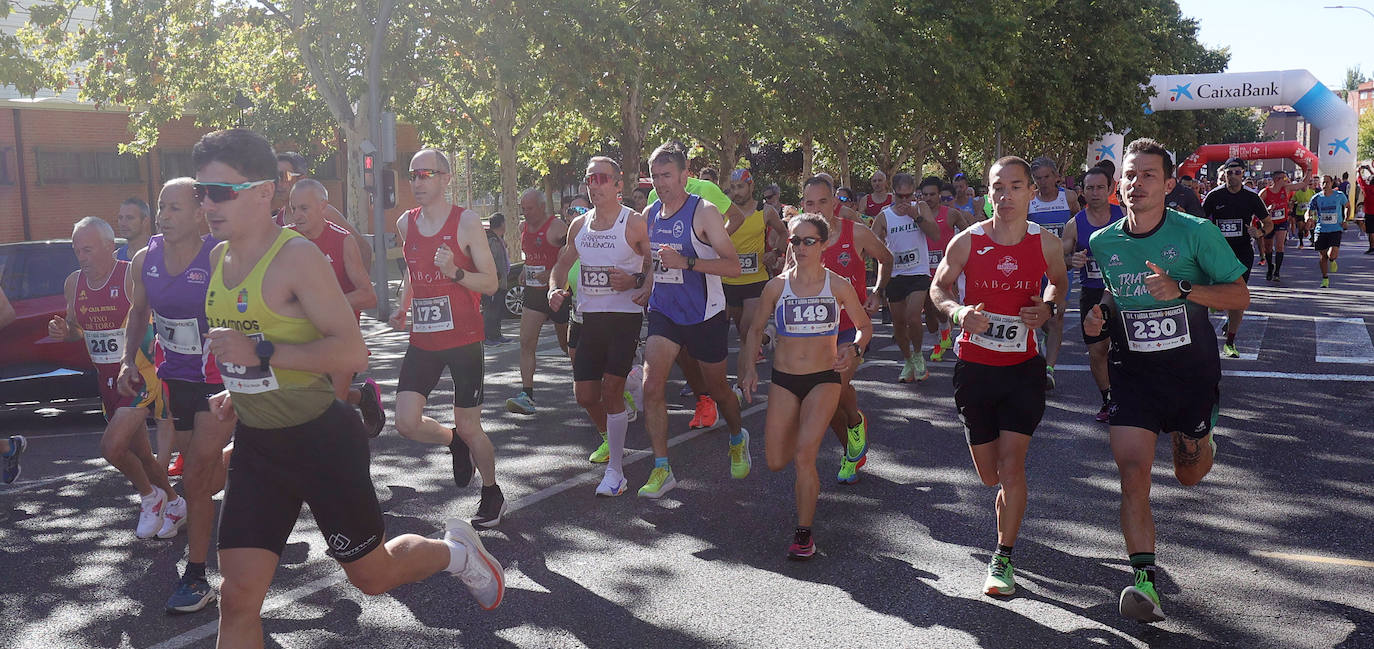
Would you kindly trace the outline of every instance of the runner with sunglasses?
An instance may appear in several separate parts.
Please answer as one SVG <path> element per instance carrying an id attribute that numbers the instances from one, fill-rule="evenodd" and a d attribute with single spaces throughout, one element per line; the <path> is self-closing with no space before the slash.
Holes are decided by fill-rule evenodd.
<path id="1" fill-rule="evenodd" d="M 940 232 L 927 203 L 917 199 L 916 179 L 910 174 L 898 173 L 892 178 L 893 200 L 874 220 L 874 233 L 892 252 L 894 260 L 890 278 L 886 285 L 884 294 L 890 306 L 893 325 L 893 337 L 905 361 L 898 378 L 899 384 L 923 381 L 930 377 L 921 348 L 924 334 L 921 319 L 931 278 L 929 267 L 930 253 L 928 242 L 939 237 Z"/>
<path id="2" fill-rule="evenodd" d="M 285 152 L 277 154 L 277 175 L 274 181 L 274 194 L 273 201 L 281 206 L 274 214 L 273 218 L 277 225 L 284 227 L 293 221 L 289 201 L 290 193 L 296 183 L 309 177 L 308 164 L 304 156 L 296 152 Z M 327 218 L 348 231 L 359 248 L 362 259 L 362 266 L 369 269 L 372 267 L 373 253 L 370 241 L 340 212 L 331 205 L 328 209 Z"/>
<path id="3" fill-rule="evenodd" d="M 976 222 L 972 215 L 953 207 L 954 188 L 950 185 L 942 183 L 938 177 L 928 176 L 922 180 L 918 195 L 925 203 L 939 232 L 937 238 L 928 238 L 929 258 L 929 271 L 932 279 L 942 260 L 949 242 L 955 234 L 973 226 Z M 924 312 L 928 331 L 939 334 L 929 356 L 932 362 L 943 362 L 945 355 L 953 346 L 951 322 L 935 305 L 927 291 Z M 964 288 L 964 281 L 961 276 L 957 286 L 961 295 Z M 915 350 L 918 354 L 920 350 L 918 344 Z"/>
<path id="4" fill-rule="evenodd" d="M 1254 263 L 1254 249 L 1252 242 L 1274 230 L 1267 206 L 1257 193 L 1247 189 L 1243 183 L 1247 165 L 1241 158 L 1233 157 L 1226 161 L 1221 172 L 1226 182 L 1209 192 L 1203 202 L 1203 212 L 1218 227 L 1238 260 L 1246 268 L 1242 276 L 1248 285 L 1250 270 Z M 1227 312 L 1228 318 L 1222 354 L 1228 358 L 1240 358 L 1239 352 L 1235 345 L 1244 310 L 1234 309 Z"/>
<path id="5" fill-rule="evenodd" d="M 1069 284 L 1059 239 L 1027 218 L 1027 209 L 1035 194 L 1030 165 L 1018 156 L 1000 158 L 989 170 L 990 198 L 997 207 L 996 216 L 954 236 L 937 272 L 932 292 L 935 304 L 963 329 L 956 349 L 959 359 L 953 375 L 954 397 L 976 471 L 985 485 L 1000 487 L 996 500 L 997 548 L 990 561 L 982 592 L 989 595 L 1012 595 L 1015 591 L 1012 552 L 1027 505 L 1025 459 L 1031 438 L 1045 411 L 1045 360 L 1038 353 L 1034 332 L 1062 309 Z M 956 278 L 962 273 L 967 279 L 962 303 L 955 292 Z M 1042 289 L 1042 278 L 1049 277 L 1049 285 Z"/>
<path id="6" fill-rule="evenodd" d="M 576 312 L 582 317 L 573 364 L 575 397 L 602 436 L 602 445 L 589 457 L 590 461 L 609 465 L 595 493 L 600 496 L 619 496 L 627 486 L 622 464 L 626 434 L 631 414 L 625 399 L 626 381 L 632 369 L 643 319 L 643 308 L 648 302 L 647 282 L 651 256 L 648 231 L 643 217 L 619 203 L 622 173 L 619 164 L 609 157 L 599 156 L 589 159 L 585 181 L 595 209 L 574 219 L 569 231 L 569 237 L 553 269 L 554 282 L 549 291 L 548 302 L 555 307 L 570 299 L 568 270 L 580 261 Z"/>
<path id="7" fill-rule="evenodd" d="M 545 196 L 540 190 L 530 188 L 520 196 L 520 209 L 524 217 L 520 226 L 521 249 L 524 255 L 523 286 L 523 308 L 520 319 L 520 371 L 522 388 L 516 395 L 506 400 L 505 405 L 509 412 L 527 415 L 536 414 L 535 391 L 536 352 L 544 325 L 552 320 L 559 345 L 567 353 L 567 330 L 571 303 L 566 303 L 556 310 L 547 302 L 550 273 L 567 238 L 568 220 L 548 214 Z M 566 213 L 570 218 L 579 214 L 577 207 L 585 211 L 586 207 L 569 205 Z"/>
<path id="8" fill-rule="evenodd" d="M 820 486 L 816 460 L 826 433 L 827 423 L 838 404 L 841 390 L 839 372 L 849 367 L 872 338 L 872 325 L 856 290 L 842 277 L 824 266 L 824 247 L 830 236 L 827 220 L 818 214 L 803 214 L 789 221 L 790 254 L 794 262 L 783 274 L 767 282 L 741 352 L 741 358 L 748 358 L 760 349 L 765 324 L 771 315 L 776 321 L 777 337 L 765 425 L 765 452 L 770 471 L 779 471 L 794 462 L 797 524 L 787 556 L 795 560 L 807 560 L 816 553 L 812 532 Z M 741 371 L 740 387 L 749 402 L 758 388 L 757 368 L 746 363 Z M 838 343 L 840 312 L 853 314 L 857 339 L 847 344 Z"/>
<path id="9" fill-rule="evenodd" d="M 219 531 L 219 565 L 223 576 L 218 641 L 222 647 L 263 646 L 261 607 L 303 503 L 308 505 L 332 556 L 355 586 L 367 594 L 379 594 L 445 570 L 459 577 L 485 610 L 500 605 L 504 589 L 503 571 L 467 522 L 450 520 L 443 541 L 407 534 L 387 541 L 382 513 L 370 475 L 368 437 L 353 409 L 335 399 L 328 374 L 359 371 L 367 366 L 367 351 L 346 299 L 321 251 L 294 231 L 278 227 L 265 217 L 272 193 L 256 179 L 272 174 L 274 157 L 269 142 L 251 130 L 235 129 L 207 134 L 193 147 L 192 160 L 212 236 L 223 241 L 211 253 L 213 268 L 205 303 L 209 342 L 227 391 L 211 398 L 211 413 L 222 421 L 237 421 Z M 475 219 L 466 226 L 462 241 L 485 251 L 481 225 Z M 495 286 L 488 255 L 482 273 L 465 279 Z M 411 274 L 423 272 L 418 263 L 411 263 Z M 430 159 L 429 152 L 421 151 L 421 163 Z M 480 316 L 474 325 L 480 339 Z M 446 257 L 440 267 L 453 266 Z"/>

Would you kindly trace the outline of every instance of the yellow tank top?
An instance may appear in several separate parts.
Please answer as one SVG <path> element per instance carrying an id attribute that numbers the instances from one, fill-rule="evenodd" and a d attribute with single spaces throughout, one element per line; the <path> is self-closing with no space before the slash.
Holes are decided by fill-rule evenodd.
<path id="1" fill-rule="evenodd" d="M 231 392 L 236 413 L 243 424 L 260 429 L 281 429 L 306 423 L 320 416 L 334 400 L 334 391 L 326 374 L 271 367 L 265 373 L 256 365 L 246 367 L 217 361 L 225 388 Z M 286 242 L 301 235 L 290 229 L 282 229 L 276 240 L 243 281 L 235 288 L 225 287 L 223 276 L 223 249 L 217 253 L 206 297 L 206 314 L 209 326 L 235 329 L 256 340 L 265 339 L 274 343 L 297 344 L 313 341 L 323 337 L 308 319 L 282 316 L 269 309 L 262 298 L 262 282 L 269 265 Z"/>
<path id="2" fill-rule="evenodd" d="M 737 230 L 730 237 L 738 255 L 741 267 L 741 274 L 738 278 L 722 277 L 722 283 L 729 285 L 746 285 L 767 281 L 769 277 L 767 271 L 762 264 L 762 258 L 765 248 L 765 232 L 766 222 L 763 210 L 758 210 L 746 218 L 744 224 Z"/>

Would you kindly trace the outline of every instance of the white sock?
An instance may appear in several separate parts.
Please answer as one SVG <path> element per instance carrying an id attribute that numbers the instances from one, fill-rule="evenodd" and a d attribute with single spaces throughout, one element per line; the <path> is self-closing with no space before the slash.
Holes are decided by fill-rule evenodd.
<path id="1" fill-rule="evenodd" d="M 607 414 L 607 439 L 610 453 L 609 460 L 609 468 L 623 476 L 623 463 L 624 448 L 628 425 L 628 414 L 625 410 L 619 413 Z"/>
<path id="2" fill-rule="evenodd" d="M 468 552 L 467 547 L 463 544 L 455 540 L 449 539 L 444 539 L 445 544 L 449 546 L 450 556 L 449 564 L 445 570 L 452 574 L 460 574 L 466 567 Z"/>
<path id="3" fill-rule="evenodd" d="M 140 496 L 142 501 L 146 503 L 152 502 L 156 500 L 160 491 L 156 486 L 147 494 L 141 494 Z"/>

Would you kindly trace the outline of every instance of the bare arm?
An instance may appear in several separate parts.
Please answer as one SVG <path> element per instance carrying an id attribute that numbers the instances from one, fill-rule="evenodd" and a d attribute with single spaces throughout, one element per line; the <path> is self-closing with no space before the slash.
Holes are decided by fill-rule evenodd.
<path id="1" fill-rule="evenodd" d="M 80 327 L 76 324 L 75 297 L 75 290 L 80 271 L 73 271 L 64 282 L 64 293 L 66 305 L 66 311 L 65 318 L 61 316 L 54 316 L 49 322 L 49 337 L 55 339 L 67 342 L 77 341 L 81 336 Z"/>
<path id="2" fill-rule="evenodd" d="M 962 274 L 970 252 L 970 238 L 961 232 L 953 237 L 941 262 L 937 268 L 929 294 L 934 306 L 947 316 L 951 316 L 963 306 L 956 298 L 955 290 L 958 277 Z"/>
<path id="3" fill-rule="evenodd" d="M 363 263 L 363 267 L 369 269 L 372 267 L 373 254 L 370 244 L 364 235 L 337 209 L 330 205 L 329 207 L 331 214 L 328 219 L 336 223 L 348 230 L 359 249 Z"/>
<path id="4" fill-rule="evenodd" d="M 1245 280 L 1241 278 L 1232 283 L 1213 285 L 1195 285 L 1187 300 L 1209 307 L 1222 310 L 1242 310 L 1248 308 L 1250 301 L 1250 295 Z"/>
<path id="5" fill-rule="evenodd" d="M 147 247 L 136 253 L 132 259 L 126 275 L 126 291 L 130 304 L 127 320 L 125 336 L 126 341 L 122 365 L 134 366 L 141 346 L 135 341 L 143 341 L 151 316 L 151 309 L 147 300 L 146 290 L 142 281 L 142 272 Z"/>
<path id="6" fill-rule="evenodd" d="M 694 216 L 694 228 L 696 236 L 709 244 L 719 257 L 718 259 L 696 259 L 692 269 L 698 272 L 726 277 L 738 277 L 741 273 L 739 261 L 735 248 L 725 229 L 724 221 L 717 209 L 706 201 L 700 201 Z M 684 255 L 664 245 L 660 250 L 660 258 L 665 267 L 683 269 L 688 268 Z"/>
<path id="7" fill-rule="evenodd" d="M 345 273 L 355 288 L 344 295 L 355 312 L 372 308 L 378 305 L 378 298 L 367 271 L 368 267 L 364 262 L 360 247 L 355 238 L 351 237 L 344 241 L 344 259 Z"/>
<path id="8" fill-rule="evenodd" d="M 284 274 L 292 294 L 304 312 L 304 317 L 312 323 L 322 336 L 317 340 L 302 344 L 277 344 L 271 361 L 273 365 L 281 368 L 323 373 L 357 373 L 367 369 L 367 351 L 350 306 L 335 278 L 332 268 L 316 246 L 288 245 L 282 248 L 273 264 L 282 264 L 291 271 Z"/>
<path id="9" fill-rule="evenodd" d="M 389 319 L 388 324 L 394 329 L 404 329 L 407 315 L 410 309 L 413 296 L 409 280 L 409 272 L 405 272 L 401 279 L 400 297 L 397 308 Z M 403 250 L 408 215 L 404 213 L 397 220 L 397 238 L 398 246 Z"/>
<path id="10" fill-rule="evenodd" d="M 917 217 L 913 219 L 923 234 L 929 239 L 938 239 L 940 235 L 939 225 L 935 220 L 929 209 L 924 203 L 917 202 Z"/>
<path id="11" fill-rule="evenodd" d="M 493 295 L 499 287 L 500 279 L 490 248 L 486 241 L 485 231 L 480 221 L 474 213 L 471 218 L 465 218 L 460 221 L 458 232 L 458 243 L 473 262 L 476 271 L 465 272 L 459 283 L 469 290 L 486 295 Z M 566 228 L 560 233 L 566 241 Z"/>
<path id="12" fill-rule="evenodd" d="M 575 218 L 569 227 L 565 243 L 561 248 L 556 262 L 551 271 L 551 276 L 548 284 L 550 295 L 555 289 L 564 291 L 567 287 L 567 275 L 572 266 L 579 259 L 579 253 L 573 242 L 586 221 L 586 214 Z"/>
<path id="13" fill-rule="evenodd" d="M 868 307 L 876 310 L 881 302 L 883 292 L 890 281 L 894 258 L 892 253 L 872 230 L 860 223 L 855 223 L 854 228 L 855 242 L 862 255 L 875 259 L 878 265 L 877 291 L 870 297 Z"/>
<path id="14" fill-rule="evenodd" d="M 832 271 L 827 271 L 830 275 L 832 292 L 836 298 L 838 303 L 849 315 L 857 330 L 854 343 L 861 349 L 866 349 L 872 339 L 873 329 L 870 317 L 853 286 Z M 845 345 L 837 349 L 836 364 L 849 363 L 851 359 L 857 358 L 857 353 L 853 346 Z"/>
<path id="15" fill-rule="evenodd" d="M 1062 252 L 1064 244 L 1050 232 L 1042 231 L 1041 241 L 1043 254 L 1048 266 L 1046 273 L 1050 280 L 1050 285 L 1046 287 L 1043 296 L 1044 302 L 1054 302 L 1058 304 L 1058 312 L 1063 314 L 1068 290 L 1068 280 L 1065 262 Z"/>
<path id="16" fill-rule="evenodd" d="M 732 235 L 741 227 L 743 226 L 749 215 L 745 214 L 739 207 L 732 202 L 725 215 L 726 223 L 726 230 L 727 234 Z"/>

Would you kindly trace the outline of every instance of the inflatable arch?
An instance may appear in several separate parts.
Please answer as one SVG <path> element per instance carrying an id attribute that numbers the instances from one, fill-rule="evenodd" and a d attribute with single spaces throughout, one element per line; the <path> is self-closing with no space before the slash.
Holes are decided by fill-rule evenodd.
<path id="1" fill-rule="evenodd" d="M 1191 155 L 1179 164 L 1179 175 L 1189 175 L 1195 177 L 1205 164 L 1223 161 L 1233 157 L 1239 157 L 1248 161 L 1270 159 L 1291 159 L 1302 168 L 1304 177 L 1309 177 L 1317 172 L 1319 164 L 1316 155 L 1296 140 L 1235 144 L 1218 144 L 1201 146 Z"/>
<path id="2" fill-rule="evenodd" d="M 1338 176 L 1343 172 L 1355 173 L 1355 152 L 1358 116 L 1347 104 L 1306 70 L 1260 72 L 1166 75 L 1153 75 L 1149 85 L 1156 93 L 1146 106 L 1146 114 L 1167 110 L 1188 110 L 1289 105 L 1320 131 L 1321 139 L 1317 154 L 1321 169 Z M 1089 145 L 1086 159 L 1090 165 L 1096 162 L 1095 157 L 1103 154 L 1103 148 L 1119 157 L 1122 151 L 1111 145 L 1122 143 L 1121 135 L 1110 134 Z"/>

